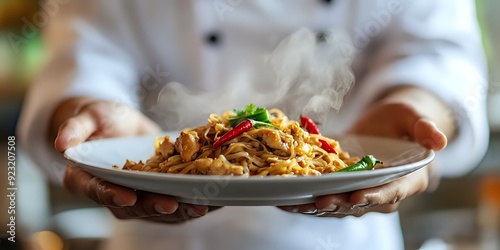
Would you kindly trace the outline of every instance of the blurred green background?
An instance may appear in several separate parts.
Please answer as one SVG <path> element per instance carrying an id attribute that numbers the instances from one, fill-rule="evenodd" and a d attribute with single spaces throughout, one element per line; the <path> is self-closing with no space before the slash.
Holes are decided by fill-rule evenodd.
<path id="1" fill-rule="evenodd" d="M 33 16 L 38 10 L 38 2 L 34 0 L 0 0 L 0 115 L 1 119 L 0 126 L 0 135 L 10 135 L 14 134 L 14 130 L 20 109 L 24 93 L 40 67 L 43 59 L 43 48 L 39 32 L 31 38 L 27 39 L 16 39 L 16 34 L 21 34 L 21 30 L 24 23 L 20 18 Z"/>

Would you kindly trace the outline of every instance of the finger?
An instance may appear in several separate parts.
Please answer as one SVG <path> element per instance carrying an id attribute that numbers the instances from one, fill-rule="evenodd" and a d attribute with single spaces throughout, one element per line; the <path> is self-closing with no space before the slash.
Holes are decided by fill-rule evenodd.
<path id="1" fill-rule="evenodd" d="M 329 195 L 318 197 L 315 205 L 319 210 L 332 212 L 347 213 L 352 209 L 362 208 L 363 209 L 390 204 L 395 204 L 406 198 L 415 194 L 423 192 L 428 186 L 427 166 L 405 177 L 381 186 L 359 190 L 351 193 L 348 193 Z"/>
<path id="2" fill-rule="evenodd" d="M 147 207 L 153 207 L 155 211 L 161 214 L 171 214 L 175 212 L 178 208 L 178 203 L 176 199 L 176 198 L 169 196 L 151 193 L 147 193 L 141 198 L 141 203 L 145 203 L 143 205 Z"/>
<path id="3" fill-rule="evenodd" d="M 185 222 L 192 219 L 196 218 L 198 217 L 190 217 L 188 212 L 187 209 L 188 205 L 187 204 L 183 204 L 181 203 L 175 213 L 168 215 L 150 216 L 152 217 L 143 218 L 143 219 L 154 222 L 170 223 L 170 224 L 174 223 L 178 223 Z M 208 208 L 208 212 L 210 212 L 222 208 L 220 207 L 209 206 Z"/>
<path id="4" fill-rule="evenodd" d="M 359 207 L 373 207 L 388 204 L 395 204 L 408 197 L 425 191 L 428 185 L 428 167 L 424 167 L 405 177 L 386 184 L 378 187 L 364 189 L 353 192 L 349 198 L 349 202 L 354 208 Z"/>
<path id="5" fill-rule="evenodd" d="M 417 113 L 415 109 L 405 104 L 397 103 L 379 103 L 366 112 L 354 125 L 349 131 L 351 133 L 372 135 L 398 138 L 405 137 L 413 138 L 413 128 L 416 121 L 422 117 Z"/>
<path id="6" fill-rule="evenodd" d="M 140 218 L 143 220 L 144 220 L 157 223 L 178 224 L 188 221 L 184 219 L 173 215 L 159 215 L 157 216 L 153 216 L 145 218 Z M 115 216 L 116 217 L 120 219 L 128 219 L 126 218 L 121 218 L 113 211 L 112 211 Z"/>
<path id="7" fill-rule="evenodd" d="M 64 186 L 73 193 L 82 194 L 88 197 L 98 204 L 106 206 L 117 207 L 132 206 L 136 203 L 137 197 L 136 193 L 131 189 L 101 180 L 78 168 L 70 165 L 67 166 L 64 178 Z"/>
<path id="8" fill-rule="evenodd" d="M 317 212 L 318 210 L 318 208 L 314 205 L 316 204 L 302 204 L 297 206 L 298 212 L 306 214 L 313 214 Z"/>
<path id="9" fill-rule="evenodd" d="M 322 214 L 318 217 L 331 217 L 342 218 L 346 216 L 350 215 L 358 217 L 370 212 L 387 213 L 396 211 L 399 205 L 399 202 L 386 204 L 375 205 L 371 206 L 370 204 L 366 203 L 361 203 L 358 205 L 353 205 L 353 202 L 351 198 L 353 194 L 343 193 L 345 194 L 340 194 L 324 196 L 319 198 L 315 204 L 318 210 L 325 213 L 319 213 Z"/>
<path id="10" fill-rule="evenodd" d="M 316 203 L 312 204 L 305 204 L 294 206 L 283 206 L 277 207 L 285 211 L 295 213 L 299 212 L 303 214 L 318 217 L 332 217 L 341 218 L 352 215 L 358 217 L 370 212 L 389 213 L 396 211 L 399 205 L 399 201 L 393 204 L 384 204 L 376 206 L 353 206 L 350 201 L 351 194 L 347 193 L 338 194 L 319 197 Z"/>
<path id="11" fill-rule="evenodd" d="M 83 111 L 83 112 L 69 119 L 61 125 L 54 143 L 56 149 L 60 152 L 64 152 L 68 148 L 79 144 L 85 141 L 94 133 L 98 130 L 98 123 L 92 115 L 88 111 Z"/>
<path id="12" fill-rule="evenodd" d="M 187 207 L 186 204 L 179 204 L 179 206 L 177 210 L 172 214 L 165 214 L 151 215 L 147 217 L 140 218 L 148 221 L 163 223 L 175 224 L 185 222 L 194 219 L 194 218 L 189 216 L 187 211 Z M 128 215 L 124 214 L 124 213 L 123 209 L 111 208 L 111 210 L 116 217 L 122 219 L 134 219 Z M 209 206 L 209 210 L 211 209 Z"/>
<path id="13" fill-rule="evenodd" d="M 158 216 L 164 214 L 172 214 L 178 210 L 179 205 L 176 198 L 169 196 L 146 192 L 139 192 L 137 202 L 133 206 L 121 208 L 121 212 L 122 218 L 142 218 L 154 216 Z"/>
<path id="14" fill-rule="evenodd" d="M 313 214 L 313 216 L 318 217 L 343 218 L 349 216 L 361 217 L 367 213 L 373 212 L 380 213 L 391 213 L 397 211 L 399 204 L 400 203 L 395 203 L 397 204 L 388 204 L 382 205 L 375 207 L 357 208 L 353 208 L 346 210 L 341 210 L 332 212 L 319 210 L 319 214 Z"/>
<path id="15" fill-rule="evenodd" d="M 404 125 L 404 129 L 402 134 L 406 134 L 410 136 L 410 138 L 414 140 L 423 146 L 437 151 L 441 150 L 445 148 L 447 144 L 447 139 L 443 132 L 440 131 L 435 124 L 428 119 L 422 116 L 412 108 L 406 106 L 406 111 L 403 113 L 406 114 Z"/>
<path id="16" fill-rule="evenodd" d="M 120 211 L 116 211 L 120 218 L 144 218 L 153 216 L 168 215 L 176 213 L 175 217 L 186 220 L 188 219 L 201 217 L 205 215 L 210 211 L 216 210 L 221 207 L 210 207 L 203 205 L 179 204 L 175 198 L 170 196 L 146 192 L 140 192 L 139 197 L 134 206 L 129 207 L 125 207 Z"/>
<path id="17" fill-rule="evenodd" d="M 193 218 L 201 217 L 207 214 L 209 210 L 208 206 L 200 205 L 194 205 L 186 204 L 187 206 L 186 210 L 189 216 Z"/>
<path id="18" fill-rule="evenodd" d="M 154 197 L 149 198 L 141 195 L 136 205 L 131 207 L 115 208 L 109 208 L 117 218 L 122 219 L 149 219 L 153 221 L 174 223 L 177 222 L 181 222 L 189 220 L 203 216 L 192 211 L 193 208 L 190 205 L 182 203 L 177 203 L 176 199 L 172 197 L 167 196 L 152 198 Z M 156 204 L 157 200 L 158 199 L 164 200 L 165 203 L 170 203 L 170 207 L 176 209 L 166 212 L 158 212 L 153 204 Z M 205 215 L 208 210 L 208 207 L 204 206 L 200 206 L 199 210 L 205 210 Z M 147 201 L 151 198 L 155 199 L 155 201 Z M 171 206 L 171 205 L 175 203 L 175 206 Z"/>
<path id="19" fill-rule="evenodd" d="M 443 132 L 442 132 L 431 122 L 425 118 L 421 118 L 415 122 L 413 129 L 414 133 L 414 138 L 417 142 L 426 147 L 430 149 L 438 151 L 444 149 L 447 144 L 447 139 Z"/>
<path id="20" fill-rule="evenodd" d="M 137 132 L 137 134 L 148 134 L 152 133 L 161 132 L 161 130 L 160 126 L 156 123 L 150 120 L 149 118 L 145 117 L 144 122 L 139 125 Z"/>
<path id="21" fill-rule="evenodd" d="M 288 206 L 280 206 L 276 207 L 287 212 L 296 213 L 299 211 L 298 208 L 298 206 L 290 205 Z"/>
<path id="22" fill-rule="evenodd" d="M 318 197 L 315 203 L 315 206 L 318 210 L 332 212 L 342 212 L 347 211 L 351 209 L 352 205 L 350 202 L 350 198 L 351 194 L 349 193 L 342 193 L 340 194 L 335 194 Z"/>

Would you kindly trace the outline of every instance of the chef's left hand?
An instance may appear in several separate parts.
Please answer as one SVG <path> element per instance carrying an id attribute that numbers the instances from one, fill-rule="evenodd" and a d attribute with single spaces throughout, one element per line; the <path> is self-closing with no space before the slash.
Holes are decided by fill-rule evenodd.
<path id="1" fill-rule="evenodd" d="M 403 89 L 403 93 L 397 93 L 379 101 L 364 113 L 351 129 L 350 133 L 381 136 L 415 141 L 423 146 L 436 151 L 444 149 L 447 143 L 447 137 L 431 119 L 435 117 L 440 125 L 447 126 L 445 131 L 451 133 L 453 124 L 448 121 L 443 121 L 435 114 L 436 110 L 431 110 L 427 112 L 426 108 L 432 109 L 432 104 L 421 103 L 426 98 L 436 101 L 436 105 L 441 103 L 428 93 L 419 88 Z M 361 216 L 369 212 L 375 212 L 388 213 L 396 211 L 401 201 L 407 198 L 427 190 L 430 182 L 436 178 L 432 165 L 429 165 L 392 182 L 376 187 L 364 189 L 346 193 L 335 194 L 318 197 L 315 203 L 294 206 L 279 207 L 286 211 L 311 215 L 319 217 L 344 217 L 349 215 Z M 406 94 L 412 97 L 405 98 Z"/>

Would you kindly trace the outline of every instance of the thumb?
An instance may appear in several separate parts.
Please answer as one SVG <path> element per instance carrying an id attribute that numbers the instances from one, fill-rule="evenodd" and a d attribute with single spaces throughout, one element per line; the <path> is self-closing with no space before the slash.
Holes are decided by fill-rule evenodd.
<path id="1" fill-rule="evenodd" d="M 162 131 L 159 125 L 148 118 L 146 117 L 144 117 L 143 122 L 140 123 L 138 128 L 137 130 L 137 134 L 144 134 L 153 133 L 157 133 Z"/>
<path id="2" fill-rule="evenodd" d="M 445 148 L 447 144 L 447 138 L 444 133 L 439 130 L 434 123 L 425 118 L 419 118 L 415 123 L 413 129 L 414 140 L 423 146 L 436 151 L 439 151 Z"/>
<path id="3" fill-rule="evenodd" d="M 94 133 L 98 130 L 98 123 L 92 115 L 87 111 L 83 111 L 75 116 L 69 119 L 60 126 L 57 136 L 54 143 L 56 150 L 60 152 L 64 152 L 68 148 L 79 144 L 87 140 Z"/>

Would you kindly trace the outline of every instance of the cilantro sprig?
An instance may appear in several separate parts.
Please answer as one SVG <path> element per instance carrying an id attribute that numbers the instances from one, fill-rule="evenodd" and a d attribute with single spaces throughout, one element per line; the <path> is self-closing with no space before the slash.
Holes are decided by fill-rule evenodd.
<path id="1" fill-rule="evenodd" d="M 274 127 L 270 121 L 270 114 L 268 110 L 262 107 L 257 107 L 252 103 L 245 107 L 245 109 L 241 110 L 233 109 L 233 113 L 237 115 L 234 117 L 229 119 L 229 123 L 232 127 L 236 127 L 240 123 L 246 120 L 251 120 L 255 121 L 254 127 L 259 126 L 267 126 Z"/>

